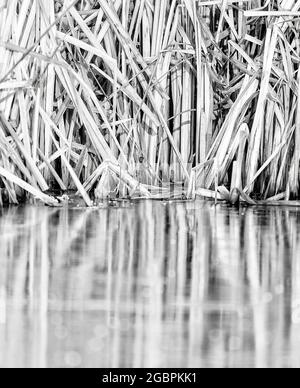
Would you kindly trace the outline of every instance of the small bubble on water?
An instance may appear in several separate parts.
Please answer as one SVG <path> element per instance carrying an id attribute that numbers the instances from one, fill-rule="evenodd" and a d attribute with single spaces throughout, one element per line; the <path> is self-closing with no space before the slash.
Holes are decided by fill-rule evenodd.
<path id="1" fill-rule="evenodd" d="M 55 329 L 54 333 L 57 339 L 62 340 L 67 338 L 68 334 L 68 329 L 66 327 L 62 326 L 60 326 Z"/>
<path id="2" fill-rule="evenodd" d="M 117 330 L 121 332 L 128 332 L 133 327 L 128 319 L 123 319 L 117 318 L 119 319 L 110 319 L 107 325 L 108 328 L 112 330 Z"/>
<path id="3" fill-rule="evenodd" d="M 272 302 L 273 300 L 273 294 L 271 293 L 266 293 L 265 295 L 264 293 L 263 299 L 263 303 L 268 304 Z"/>
<path id="4" fill-rule="evenodd" d="M 63 324 L 63 319 L 61 315 L 62 314 L 54 314 L 51 318 L 51 322 L 53 325 L 60 326 Z"/>
<path id="5" fill-rule="evenodd" d="M 284 294 L 284 286 L 282 285 L 278 285 L 275 290 L 275 291 L 277 295 L 281 295 Z"/>
<path id="6" fill-rule="evenodd" d="M 151 291 L 149 287 L 145 288 L 141 291 L 142 298 L 145 299 L 149 299 L 151 296 Z"/>
<path id="7" fill-rule="evenodd" d="M 66 353 L 64 358 L 65 362 L 66 365 L 70 367 L 78 367 L 80 366 L 82 362 L 82 358 L 80 354 L 79 353 L 74 351 L 71 351 Z"/>
<path id="8" fill-rule="evenodd" d="M 229 351 L 239 351 L 242 347 L 242 342 L 241 338 L 237 337 L 231 337 L 229 340 Z"/>
<path id="9" fill-rule="evenodd" d="M 209 333 L 209 337 L 211 342 L 213 342 L 217 343 L 222 341 L 222 331 L 220 330 L 211 330 Z"/>
<path id="10" fill-rule="evenodd" d="M 292 320 L 293 324 L 300 324 L 300 309 L 299 307 L 293 312 L 292 316 Z"/>
<path id="11" fill-rule="evenodd" d="M 96 337 L 99 338 L 104 338 L 108 336 L 108 328 L 106 326 L 102 325 L 98 325 L 96 326 L 95 326 L 94 330 L 93 330 Z"/>
<path id="12" fill-rule="evenodd" d="M 99 338 L 94 338 L 90 340 L 89 340 L 87 345 L 89 353 L 97 353 L 103 350 L 104 345 L 103 340 L 99 340 Z"/>
<path id="13" fill-rule="evenodd" d="M 294 300 L 292 304 L 292 308 L 295 309 L 299 308 L 300 306 L 300 300 Z"/>

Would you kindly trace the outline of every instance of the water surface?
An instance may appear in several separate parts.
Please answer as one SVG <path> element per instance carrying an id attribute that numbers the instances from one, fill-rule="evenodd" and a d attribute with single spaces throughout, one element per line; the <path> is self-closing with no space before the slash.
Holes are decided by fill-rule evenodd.
<path id="1" fill-rule="evenodd" d="M 300 212 L 294 209 L 269 208 L 234 209 L 205 202 L 185 203 L 140 202 L 135 204 L 128 203 L 106 209 L 93 210 L 71 209 L 52 209 L 44 207 L 23 207 L 1 210 L 0 225 L 0 367 L 282 367 L 300 367 Z"/>

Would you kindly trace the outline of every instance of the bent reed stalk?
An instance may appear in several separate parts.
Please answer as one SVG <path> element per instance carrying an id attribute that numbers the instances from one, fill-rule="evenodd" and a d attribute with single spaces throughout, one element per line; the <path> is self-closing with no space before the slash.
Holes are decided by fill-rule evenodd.
<path id="1" fill-rule="evenodd" d="M 57 205 L 57 200 L 49 194 L 55 189 L 65 192 L 73 190 L 80 194 L 88 207 L 93 205 L 93 198 L 169 198 L 183 195 L 188 198 L 199 196 L 236 202 L 240 199 L 251 204 L 285 201 L 299 199 L 300 125 L 300 0 L 214 0 L 210 1 L 182 0 L 9 0 L 0 0 L 0 206 L 6 201 L 17 203 L 29 194 L 50 205 Z"/>

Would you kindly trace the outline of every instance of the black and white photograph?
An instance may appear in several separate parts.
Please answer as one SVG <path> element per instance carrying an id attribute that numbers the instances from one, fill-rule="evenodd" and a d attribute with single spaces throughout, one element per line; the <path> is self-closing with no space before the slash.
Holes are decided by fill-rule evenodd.
<path id="1" fill-rule="evenodd" d="M 0 0 L 0 369 L 95 369 L 94 387 L 112 384 L 131 386 L 170 383 L 200 384 L 202 369 L 300 369 L 300 0 Z"/>

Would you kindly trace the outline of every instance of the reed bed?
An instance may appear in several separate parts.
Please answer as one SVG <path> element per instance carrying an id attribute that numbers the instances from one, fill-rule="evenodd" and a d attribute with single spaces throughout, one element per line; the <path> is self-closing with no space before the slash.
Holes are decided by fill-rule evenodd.
<path id="1" fill-rule="evenodd" d="M 299 38 L 300 0 L 213 0 L 209 1 L 181 0 L 47 0 L 0 0 L 0 207 L 3 202 L 17 203 L 30 195 L 50 205 L 58 205 L 58 200 L 51 194 L 55 189 L 61 192 L 76 191 L 88 207 L 94 205 L 94 199 L 122 197 L 165 198 L 179 194 L 191 198 L 201 196 L 228 200 L 234 203 L 241 199 L 251 204 L 256 198 L 267 202 L 299 199 L 300 123 L 300 42 Z"/>

